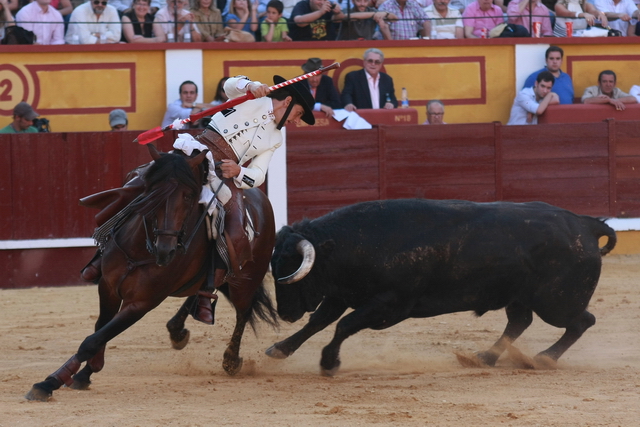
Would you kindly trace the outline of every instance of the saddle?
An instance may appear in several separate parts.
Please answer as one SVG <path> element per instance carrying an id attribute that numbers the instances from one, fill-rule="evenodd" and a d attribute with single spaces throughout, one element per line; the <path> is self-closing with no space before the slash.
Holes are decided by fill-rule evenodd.
<path id="1" fill-rule="evenodd" d="M 232 179 L 221 178 L 231 191 L 232 197 L 224 206 L 224 238 L 228 255 L 228 267 L 238 279 L 241 275 L 242 266 L 253 259 L 250 242 L 246 232 L 247 222 L 243 191 L 234 184 Z M 145 164 L 135 169 L 127 175 L 125 184 L 121 187 L 100 192 L 80 199 L 80 205 L 101 210 L 95 216 L 97 226 L 99 227 L 120 212 L 136 198 L 144 192 L 146 184 L 143 177 L 151 164 Z M 211 152 L 216 163 L 224 159 L 231 159 L 237 162 L 237 157 L 231 148 L 221 136 L 209 128 L 195 138 L 203 144 L 207 146 Z"/>

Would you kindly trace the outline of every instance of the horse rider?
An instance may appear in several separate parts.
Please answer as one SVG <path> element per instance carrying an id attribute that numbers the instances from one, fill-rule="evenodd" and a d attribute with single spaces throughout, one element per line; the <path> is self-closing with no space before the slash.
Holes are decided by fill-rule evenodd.
<path id="1" fill-rule="evenodd" d="M 316 122 L 313 113 L 314 99 L 307 87 L 299 81 L 271 92 L 268 86 L 245 76 L 239 76 L 228 79 L 224 86 L 224 91 L 230 99 L 242 96 L 250 91 L 256 98 L 216 113 L 202 133 L 194 138 L 189 134 L 180 134 L 174 144 L 174 148 L 183 150 L 189 156 L 194 149 L 209 149 L 216 166 L 216 173 L 209 172 L 208 183 L 203 189 L 200 202 L 209 207 L 209 213 L 217 217 L 224 215 L 224 228 L 222 232 L 228 251 L 227 280 L 235 278 L 239 281 L 242 266 L 251 259 L 250 243 L 246 231 L 246 221 L 242 190 L 258 187 L 264 182 L 267 170 L 274 151 L 283 143 L 282 128 L 289 123 L 299 124 L 300 119 L 311 126 Z M 81 199 L 81 205 L 102 209 L 95 217 L 99 226 L 119 212 L 144 191 L 144 166 L 121 188 L 106 191 Z M 191 314 L 195 319 L 208 324 L 213 324 L 212 291 L 205 281 Z M 99 249 L 94 257 L 81 272 L 82 280 L 97 283 L 101 276 L 101 253 Z M 226 272 L 216 268 L 214 284 L 216 288 L 222 285 Z M 274 76 L 274 84 L 286 81 L 281 76 Z M 217 200 L 212 203 L 213 195 Z M 213 238 L 217 233 L 212 230 Z"/>

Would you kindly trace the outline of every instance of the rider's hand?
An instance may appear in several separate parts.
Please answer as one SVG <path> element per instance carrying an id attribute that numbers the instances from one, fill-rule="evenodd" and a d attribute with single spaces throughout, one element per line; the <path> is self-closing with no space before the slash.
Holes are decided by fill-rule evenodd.
<path id="1" fill-rule="evenodd" d="M 270 92 L 269 87 L 267 85 L 256 82 L 250 82 L 247 86 L 247 91 L 250 91 L 255 97 L 256 98 L 260 98 L 265 96 Z"/>
<path id="2" fill-rule="evenodd" d="M 239 175 L 241 171 L 241 167 L 237 163 L 232 160 L 228 159 L 223 159 L 220 165 L 220 169 L 222 172 L 223 178 L 233 178 Z"/>

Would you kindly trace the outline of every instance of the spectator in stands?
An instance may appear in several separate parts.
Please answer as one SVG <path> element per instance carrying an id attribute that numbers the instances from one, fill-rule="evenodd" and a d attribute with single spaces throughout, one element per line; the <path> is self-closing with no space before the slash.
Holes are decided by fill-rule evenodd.
<path id="1" fill-rule="evenodd" d="M 609 26 L 613 29 L 619 30 L 623 36 L 635 36 L 635 25 L 630 25 L 632 21 L 634 24 L 639 18 L 639 10 L 633 0 L 595 0 L 595 7 L 600 11 L 604 12 L 609 22 Z"/>
<path id="2" fill-rule="evenodd" d="M 109 0 L 109 4 L 117 9 L 120 15 L 123 16 L 125 12 L 132 10 L 132 4 L 135 0 Z M 157 0 L 150 0 L 150 13 L 153 15 L 159 10 L 160 6 L 160 2 Z M 162 4 L 165 4 L 167 2 L 164 0 L 162 0 Z"/>
<path id="3" fill-rule="evenodd" d="M 5 33 L 5 28 L 11 26 L 15 25 L 14 19 L 10 9 L 9 10 L 9 5 L 8 0 L 0 0 L 0 40 L 4 39 Z"/>
<path id="4" fill-rule="evenodd" d="M 288 34 L 289 31 L 286 19 L 282 16 L 284 7 L 283 3 L 279 0 L 271 0 L 267 6 L 267 10 L 266 17 L 261 25 L 261 33 L 263 41 L 270 42 L 292 41 Z"/>
<path id="5" fill-rule="evenodd" d="M 212 0 L 195 0 L 191 11 L 193 18 L 202 37 L 202 41 L 208 42 L 219 41 L 224 41 L 224 37 L 225 33 L 223 20 L 221 11 L 217 8 Z"/>
<path id="6" fill-rule="evenodd" d="M 122 28 L 124 39 L 130 43 L 157 43 L 166 42 L 166 36 L 161 24 L 154 22 L 154 18 L 150 11 L 150 0 L 135 0 L 132 9 L 122 15 Z"/>
<path id="7" fill-rule="evenodd" d="M 188 4 L 188 0 L 168 0 L 165 6 L 160 8 L 155 15 L 154 22 L 161 24 L 163 30 L 169 41 L 173 38 L 176 41 L 183 42 L 185 33 L 189 32 L 192 42 L 201 42 L 202 38 L 197 25 L 190 25 L 194 20 L 193 14 L 183 8 Z M 176 15 L 178 18 L 177 24 L 175 20 Z"/>
<path id="8" fill-rule="evenodd" d="M 558 0 L 554 7 L 556 15 L 556 20 L 554 28 L 554 35 L 558 37 L 566 37 L 566 22 L 570 20 L 573 24 L 573 35 L 581 34 L 588 26 L 593 26 L 598 18 L 603 27 L 608 27 L 608 21 L 605 14 L 597 9 L 589 0 Z"/>
<path id="9" fill-rule="evenodd" d="M 354 7 L 349 10 L 349 13 L 345 13 L 345 24 L 343 24 L 341 35 L 341 40 L 371 40 L 380 38 L 376 36 L 378 30 L 383 40 L 391 40 L 392 38 L 387 20 L 396 20 L 399 18 L 392 13 L 379 11 L 374 7 L 370 7 L 370 0 L 353 0 Z"/>
<path id="10" fill-rule="evenodd" d="M 257 0 L 252 3 L 248 0 L 231 0 L 231 3 L 229 13 L 226 18 L 226 26 L 238 30 L 248 32 L 255 36 L 255 33 L 258 29 L 259 24 L 257 18 L 257 14 L 258 4 Z"/>
<path id="11" fill-rule="evenodd" d="M 446 124 L 444 121 L 444 105 L 442 101 L 438 100 L 430 100 L 426 105 L 427 118 L 423 124 L 424 125 L 435 125 Z"/>
<path id="12" fill-rule="evenodd" d="M 16 15 L 16 24 L 28 30 L 34 32 L 37 38 L 35 44 L 44 45 L 61 45 L 65 43 L 64 36 L 64 23 L 63 18 L 59 11 L 50 5 L 51 0 L 36 0 L 21 8 Z"/>
<path id="13" fill-rule="evenodd" d="M 635 85 L 631 87 L 629 94 L 637 99 L 637 102 L 640 103 L 640 85 Z"/>
<path id="14" fill-rule="evenodd" d="M 228 100 L 228 96 L 227 96 L 225 91 L 224 90 L 224 86 L 225 82 L 230 78 L 228 77 L 222 77 L 219 82 L 216 89 L 216 93 L 214 99 L 211 103 L 212 106 L 216 106 L 221 104 L 227 101 Z"/>
<path id="15" fill-rule="evenodd" d="M 0 134 L 13 133 L 36 133 L 38 132 L 37 128 L 33 125 L 33 120 L 39 116 L 27 102 L 20 102 L 13 108 L 13 121 L 8 125 L 0 130 Z"/>
<path id="16" fill-rule="evenodd" d="M 557 46 L 550 46 L 545 53 L 546 66 L 543 68 L 532 73 L 525 81 L 524 88 L 533 87 L 539 72 L 548 71 L 552 73 L 555 79 L 552 91 L 558 95 L 560 100 L 560 104 L 573 104 L 574 90 L 572 80 L 570 76 L 562 71 L 561 69 L 563 58 L 563 49 Z"/>
<path id="17" fill-rule="evenodd" d="M 358 109 L 390 109 L 397 108 L 398 104 L 395 94 L 393 79 L 387 74 L 380 71 L 384 60 L 384 55 L 381 50 L 374 48 L 370 48 L 364 53 L 363 69 L 350 72 L 346 75 L 344 87 L 341 95 L 341 99 L 345 110 L 350 111 L 354 111 Z"/>
<path id="18" fill-rule="evenodd" d="M 303 84 L 308 87 L 315 101 L 313 111 L 321 111 L 325 113 L 327 117 L 333 116 L 333 109 L 342 109 L 342 104 L 337 90 L 331 77 L 321 74 L 309 78 L 303 81 Z M 302 70 L 306 73 L 312 72 L 322 68 L 322 60 L 319 58 L 309 58 L 306 63 L 301 66 Z"/>
<path id="19" fill-rule="evenodd" d="M 161 125 L 163 127 L 167 126 L 172 123 L 177 119 L 183 119 L 188 117 L 192 114 L 194 114 L 211 107 L 211 105 L 196 102 L 198 91 L 197 85 L 192 81 L 187 80 L 182 83 L 179 88 L 179 92 L 180 98 L 169 104 Z M 198 123 L 192 123 L 191 128 L 198 127 Z"/>
<path id="20" fill-rule="evenodd" d="M 344 19 L 344 15 L 339 5 L 328 0 L 301 0 L 296 5 L 291 13 L 290 37 L 295 41 L 336 40 L 337 36 L 336 25 L 335 21 L 340 21 Z"/>
<path id="21" fill-rule="evenodd" d="M 520 91 L 514 100 L 509 120 L 507 125 L 513 125 L 538 124 L 538 116 L 544 113 L 549 105 L 555 104 L 559 104 L 559 96 L 551 90 L 555 80 L 553 74 L 548 71 L 544 71 L 539 73 L 534 84 L 533 88 L 525 88 Z"/>
<path id="22" fill-rule="evenodd" d="M 67 32 L 65 38 L 66 42 L 70 44 L 99 44 L 118 43 L 121 39 L 121 22 L 117 11 L 114 7 L 107 4 L 107 0 L 90 0 L 79 6 L 72 12 Z"/>
<path id="23" fill-rule="evenodd" d="M 489 38 L 488 33 L 495 27 L 504 23 L 503 13 L 500 8 L 492 3 L 492 0 L 477 0 L 467 6 L 462 16 L 463 17 L 464 31 L 465 38 Z"/>
<path id="24" fill-rule="evenodd" d="M 587 104 L 610 104 L 618 110 L 620 111 L 625 109 L 625 104 L 635 104 L 638 102 L 636 97 L 624 92 L 616 87 L 617 76 L 612 70 L 604 70 L 599 74 L 597 86 L 591 86 L 585 89 L 582 99 L 582 103 Z"/>
<path id="25" fill-rule="evenodd" d="M 464 39 L 464 30 L 460 10 L 450 7 L 450 0 L 435 0 L 433 4 L 424 9 L 427 17 L 431 19 L 431 38 L 435 37 L 439 39 Z"/>
<path id="26" fill-rule="evenodd" d="M 406 40 L 415 38 L 419 36 L 425 37 L 429 37 L 430 33 L 430 23 L 425 12 L 415 0 L 387 0 L 377 9 L 382 12 L 388 12 L 394 15 L 400 19 L 389 23 L 391 36 L 393 40 Z"/>
<path id="27" fill-rule="evenodd" d="M 109 123 L 112 131 L 128 131 L 128 120 L 127 115 L 125 111 L 121 109 L 115 109 L 110 112 L 109 117 Z"/>
<path id="28" fill-rule="evenodd" d="M 19 10 L 22 4 L 21 0 L 6 0 L 6 5 L 2 6 L 6 9 L 10 11 L 10 13 L 17 12 L 15 11 Z M 0 2 L 0 6 L 1 5 L 5 3 Z M 13 19 L 13 14 L 12 17 Z"/>
<path id="29" fill-rule="evenodd" d="M 528 31 L 533 32 L 531 25 L 531 21 L 541 23 L 541 27 L 540 36 L 553 36 L 553 29 L 551 25 L 550 14 L 550 10 L 539 0 L 511 0 L 508 5 L 507 10 L 508 23 L 513 24 L 520 25 L 526 28 Z M 529 4 L 534 3 L 533 11 L 530 10 Z"/>

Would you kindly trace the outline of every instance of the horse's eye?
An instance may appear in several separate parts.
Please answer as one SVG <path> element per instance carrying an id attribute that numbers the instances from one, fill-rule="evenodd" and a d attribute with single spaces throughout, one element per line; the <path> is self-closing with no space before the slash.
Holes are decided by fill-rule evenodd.
<path id="1" fill-rule="evenodd" d="M 184 198 L 185 202 L 190 203 L 195 199 L 195 194 L 193 193 L 188 193 L 190 194 L 185 194 Z"/>

